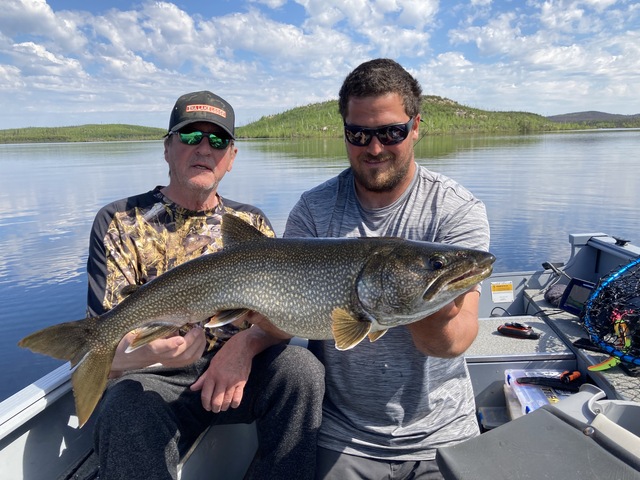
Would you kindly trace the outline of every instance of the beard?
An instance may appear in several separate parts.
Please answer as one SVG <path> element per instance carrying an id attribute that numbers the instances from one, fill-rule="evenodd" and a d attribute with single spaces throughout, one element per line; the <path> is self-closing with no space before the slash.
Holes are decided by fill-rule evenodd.
<path id="1" fill-rule="evenodd" d="M 381 193 L 394 190 L 406 178 L 412 162 L 411 158 L 398 158 L 396 155 L 386 152 L 380 155 L 374 156 L 364 153 L 357 158 L 356 162 L 351 162 L 352 169 L 355 181 L 364 188 L 369 191 Z M 367 162 L 382 162 L 380 168 L 360 167 Z"/>

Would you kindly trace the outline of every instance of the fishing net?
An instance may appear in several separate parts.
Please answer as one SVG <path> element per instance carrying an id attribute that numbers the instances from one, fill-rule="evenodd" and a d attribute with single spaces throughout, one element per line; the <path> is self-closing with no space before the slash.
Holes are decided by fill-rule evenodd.
<path id="1" fill-rule="evenodd" d="M 586 302 L 583 314 L 583 321 L 593 343 L 612 356 L 618 357 L 621 361 L 640 366 L 640 257 L 601 279 Z"/>

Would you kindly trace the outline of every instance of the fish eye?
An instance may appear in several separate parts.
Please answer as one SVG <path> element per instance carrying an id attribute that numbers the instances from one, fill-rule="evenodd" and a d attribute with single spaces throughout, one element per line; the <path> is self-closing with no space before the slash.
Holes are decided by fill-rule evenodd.
<path id="1" fill-rule="evenodd" d="M 439 256 L 430 257 L 430 265 L 433 270 L 439 270 L 445 267 L 446 263 L 445 257 L 437 255 Z"/>

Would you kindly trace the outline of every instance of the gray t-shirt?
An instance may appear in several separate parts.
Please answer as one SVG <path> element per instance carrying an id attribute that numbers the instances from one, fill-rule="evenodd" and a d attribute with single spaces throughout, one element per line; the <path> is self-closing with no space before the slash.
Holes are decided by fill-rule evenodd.
<path id="1" fill-rule="evenodd" d="M 367 457 L 396 460 L 422 460 L 435 458 L 435 448 L 463 441 L 479 434 L 475 411 L 474 396 L 464 356 L 448 359 L 426 356 L 416 349 L 407 327 L 393 328 L 373 344 L 366 340 L 349 351 L 337 351 L 333 341 L 311 341 L 310 347 L 326 366 L 326 389 L 322 424 L 318 444 L 328 449 Z M 284 237 L 330 237 L 395 236 L 410 239 L 461 245 L 486 251 L 489 247 L 489 227 L 484 205 L 466 189 L 451 179 L 418 166 L 413 183 L 395 203 L 382 209 L 368 210 L 361 206 L 356 196 L 351 169 L 303 194 L 291 212 L 286 225 Z"/>

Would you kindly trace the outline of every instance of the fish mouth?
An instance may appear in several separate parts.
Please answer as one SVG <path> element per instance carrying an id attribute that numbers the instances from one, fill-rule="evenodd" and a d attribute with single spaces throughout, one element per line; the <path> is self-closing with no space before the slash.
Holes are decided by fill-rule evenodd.
<path id="1" fill-rule="evenodd" d="M 473 271 L 455 278 L 447 284 L 448 288 L 456 289 L 460 289 L 473 286 L 489 276 L 493 270 L 493 265 L 488 266 L 483 268 L 477 269 Z"/>
<path id="2" fill-rule="evenodd" d="M 464 273 L 452 278 L 440 278 L 427 287 L 422 298 L 426 301 L 433 299 L 440 293 L 444 291 L 458 291 L 461 293 L 465 290 L 470 289 L 481 281 L 490 276 L 493 270 L 493 264 L 496 258 L 491 254 L 486 254 L 488 255 L 480 260 L 473 268 L 469 269 L 460 268 Z"/>

